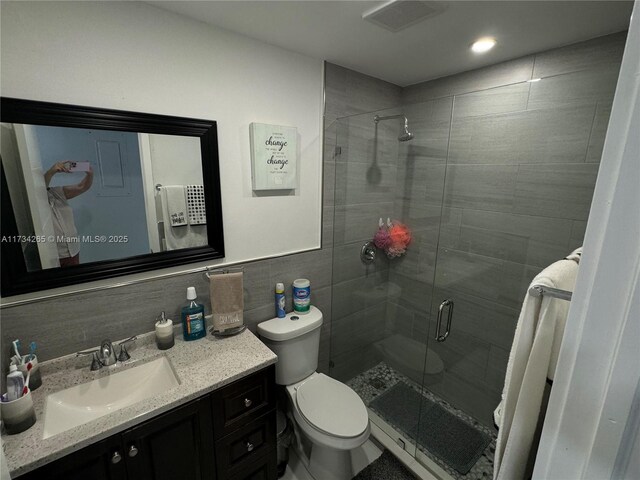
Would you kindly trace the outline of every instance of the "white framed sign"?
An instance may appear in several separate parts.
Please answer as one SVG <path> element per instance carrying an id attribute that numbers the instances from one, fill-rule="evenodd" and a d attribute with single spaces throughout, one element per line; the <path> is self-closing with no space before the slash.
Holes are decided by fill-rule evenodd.
<path id="1" fill-rule="evenodd" d="M 293 189 L 297 188 L 297 129 L 293 127 L 281 126 L 257 123 L 250 123 L 250 131 L 252 166 L 252 185 L 254 190 L 270 190 Z"/>

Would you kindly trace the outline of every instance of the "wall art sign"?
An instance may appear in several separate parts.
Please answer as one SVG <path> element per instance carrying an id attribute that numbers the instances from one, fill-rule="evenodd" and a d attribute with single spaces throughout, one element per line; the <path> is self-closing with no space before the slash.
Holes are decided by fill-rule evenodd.
<path id="1" fill-rule="evenodd" d="M 293 189 L 297 188 L 297 129 L 293 127 L 281 126 L 257 123 L 250 123 L 251 152 L 252 156 L 252 184 L 254 190 L 274 190 Z"/>

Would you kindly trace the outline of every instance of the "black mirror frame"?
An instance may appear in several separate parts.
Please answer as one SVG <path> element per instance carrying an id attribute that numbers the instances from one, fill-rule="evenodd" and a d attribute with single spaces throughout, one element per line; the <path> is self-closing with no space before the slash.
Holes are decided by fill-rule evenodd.
<path id="1" fill-rule="evenodd" d="M 34 272 L 27 271 L 20 243 L 1 241 L 1 296 L 5 297 L 81 283 L 224 257 L 224 242 L 217 135 L 217 123 L 214 121 L 69 105 L 1 97 L 0 102 L 0 122 L 15 123 L 175 135 L 200 137 L 207 226 L 208 245 L 204 246 L 135 256 L 122 259 L 100 261 L 71 267 L 47 269 Z M 0 238 L 19 236 L 3 167 L 1 173 L 1 215 Z"/>

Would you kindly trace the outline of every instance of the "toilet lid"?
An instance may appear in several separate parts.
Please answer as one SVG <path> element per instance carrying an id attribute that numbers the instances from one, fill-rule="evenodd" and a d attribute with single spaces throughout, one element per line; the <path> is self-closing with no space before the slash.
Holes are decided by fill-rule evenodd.
<path id="1" fill-rule="evenodd" d="M 358 436 L 366 430 L 368 423 L 368 415 L 365 405 L 359 396 L 348 386 L 321 373 L 306 381 L 296 391 L 296 401 L 300 412 L 309 423 L 318 429 L 330 435 L 347 438 Z"/>

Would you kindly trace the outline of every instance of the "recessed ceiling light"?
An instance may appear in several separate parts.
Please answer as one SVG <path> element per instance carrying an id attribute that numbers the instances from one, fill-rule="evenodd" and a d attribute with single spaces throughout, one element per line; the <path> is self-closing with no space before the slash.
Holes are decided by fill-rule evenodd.
<path id="1" fill-rule="evenodd" d="M 488 51 L 495 46 L 496 42 L 495 38 L 491 37 L 483 37 L 474 42 L 471 47 L 472 51 L 476 53 L 483 53 Z"/>

